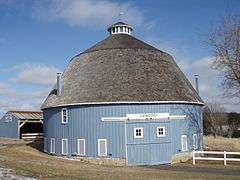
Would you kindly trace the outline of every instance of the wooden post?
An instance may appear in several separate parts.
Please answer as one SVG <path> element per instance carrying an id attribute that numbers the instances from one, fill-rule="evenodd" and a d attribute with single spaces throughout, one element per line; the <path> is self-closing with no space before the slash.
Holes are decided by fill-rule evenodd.
<path id="1" fill-rule="evenodd" d="M 193 153 L 192 157 L 193 155 L 193 165 L 195 165 L 195 151 L 194 149 L 192 153 Z"/>
<path id="2" fill-rule="evenodd" d="M 224 166 L 228 165 L 227 164 L 226 157 L 226 151 L 224 151 Z"/>

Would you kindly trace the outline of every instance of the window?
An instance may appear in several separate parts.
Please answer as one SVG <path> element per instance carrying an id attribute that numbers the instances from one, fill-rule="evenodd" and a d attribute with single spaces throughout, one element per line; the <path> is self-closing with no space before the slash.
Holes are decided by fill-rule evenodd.
<path id="1" fill-rule="evenodd" d="M 62 111 L 62 124 L 64 124 L 68 123 L 68 112 L 66 108 L 63 108 Z"/>
<path id="2" fill-rule="evenodd" d="M 78 139 L 77 142 L 78 151 L 77 149 L 78 155 L 85 156 L 85 139 Z"/>
<path id="3" fill-rule="evenodd" d="M 120 32 L 123 32 L 123 27 L 120 27 Z"/>
<path id="4" fill-rule="evenodd" d="M 68 139 L 62 139 L 62 155 L 67 155 L 68 153 Z"/>
<path id="5" fill-rule="evenodd" d="M 112 28 L 112 33 L 115 33 L 115 28 Z"/>
<path id="6" fill-rule="evenodd" d="M 107 140 L 105 139 L 98 139 L 98 156 L 107 156 Z"/>
<path id="7" fill-rule="evenodd" d="M 165 137 L 165 127 L 157 127 L 157 137 Z"/>
<path id="8" fill-rule="evenodd" d="M 50 141 L 50 153 L 55 153 L 55 138 L 51 138 Z"/>
<path id="9" fill-rule="evenodd" d="M 187 141 L 187 135 L 182 135 L 181 138 L 181 147 L 182 151 L 187 151 L 188 150 Z"/>
<path id="10" fill-rule="evenodd" d="M 195 149 L 193 150 L 198 149 L 198 143 L 197 134 L 193 134 L 193 149 Z"/>
<path id="11" fill-rule="evenodd" d="M 143 128 L 134 128 L 134 138 L 143 138 Z"/>

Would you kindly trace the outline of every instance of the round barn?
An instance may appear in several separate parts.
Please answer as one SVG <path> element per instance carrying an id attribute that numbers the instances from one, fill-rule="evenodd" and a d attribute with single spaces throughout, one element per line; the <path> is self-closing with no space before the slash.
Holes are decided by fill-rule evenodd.
<path id="1" fill-rule="evenodd" d="M 65 70 L 63 74 L 58 74 L 56 87 L 52 90 L 43 104 L 42 108 L 44 115 L 44 152 L 55 155 L 80 156 L 123 160 L 128 165 L 162 164 L 170 163 L 175 156 L 179 154 L 189 154 L 193 149 L 202 149 L 202 110 L 203 102 L 196 91 L 175 62 L 172 56 L 142 41 L 137 39 L 131 35 L 133 28 L 127 24 L 119 22 L 108 27 L 109 36 L 105 39 L 78 55 L 72 58 L 68 66 Z"/>

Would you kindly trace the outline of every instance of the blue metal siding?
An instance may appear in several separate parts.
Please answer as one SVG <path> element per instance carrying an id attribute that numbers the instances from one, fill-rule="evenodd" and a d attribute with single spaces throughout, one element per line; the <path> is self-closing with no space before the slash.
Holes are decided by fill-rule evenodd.
<path id="1" fill-rule="evenodd" d="M 188 142 L 189 152 L 192 148 L 192 134 L 197 133 L 200 140 L 202 139 L 202 114 L 201 106 L 194 105 L 178 104 L 127 104 L 123 105 L 109 105 L 69 106 L 68 109 L 69 120 L 68 124 L 61 124 L 61 108 L 44 109 L 44 136 L 47 138 L 48 142 L 45 148 L 49 153 L 50 149 L 50 138 L 56 138 L 56 154 L 61 155 L 61 138 L 68 138 L 69 148 L 69 154 L 73 155 L 77 154 L 77 139 L 85 139 L 86 143 L 86 156 L 97 157 L 98 145 L 97 146 L 98 139 L 107 139 L 108 143 L 108 157 L 122 158 L 126 158 L 125 126 L 125 122 L 105 122 L 101 121 L 101 117 L 126 117 L 126 114 L 149 113 L 169 113 L 172 115 L 188 115 L 190 119 L 184 120 L 168 120 L 168 119 L 156 121 L 128 121 L 126 126 L 127 128 L 127 145 L 131 146 L 132 150 L 127 152 L 129 161 L 133 164 L 144 164 L 143 162 L 149 162 L 152 159 L 157 159 L 156 161 L 152 161 L 154 163 L 160 161 L 164 163 L 170 162 L 170 156 L 180 152 L 181 148 L 181 135 L 185 134 L 188 135 Z M 133 138 L 133 127 L 144 127 L 144 138 L 141 140 L 137 140 Z M 166 126 L 166 137 L 156 137 L 156 126 Z M 137 149 L 138 143 L 145 143 L 144 148 Z M 150 153 L 154 156 L 147 156 L 145 155 Z"/>
<path id="2" fill-rule="evenodd" d="M 6 115 L 1 119 L 0 120 L 0 137 L 15 138 L 19 138 L 18 129 L 18 119 L 16 117 L 12 116 L 12 121 L 8 122 L 5 121 Z"/>

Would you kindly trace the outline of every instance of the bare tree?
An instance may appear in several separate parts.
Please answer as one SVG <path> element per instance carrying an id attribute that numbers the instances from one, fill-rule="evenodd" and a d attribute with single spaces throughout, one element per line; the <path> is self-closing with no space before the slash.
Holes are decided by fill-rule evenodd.
<path id="1" fill-rule="evenodd" d="M 240 101 L 240 15 L 228 15 L 221 18 L 219 25 L 209 36 L 209 40 L 208 41 L 213 51 L 215 56 L 215 60 L 213 66 L 216 69 L 222 72 L 224 76 L 222 84 L 224 88 L 227 95 L 233 97 L 237 97 Z"/>
<path id="2" fill-rule="evenodd" d="M 233 137 L 234 130 L 235 131 L 239 130 L 237 129 L 240 128 L 240 113 L 230 112 L 232 113 L 228 113 L 228 121 L 227 119 L 228 127 L 229 127 L 228 130 L 228 137 Z"/>
<path id="3" fill-rule="evenodd" d="M 208 103 L 204 108 L 203 115 L 203 119 L 204 125 L 203 123 L 204 129 L 204 133 L 207 134 L 211 134 L 216 138 L 217 135 L 219 135 L 223 136 L 224 134 L 223 126 L 227 123 L 227 117 L 225 111 L 226 110 L 217 103 L 215 102 L 213 103 Z"/>

